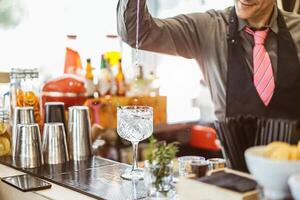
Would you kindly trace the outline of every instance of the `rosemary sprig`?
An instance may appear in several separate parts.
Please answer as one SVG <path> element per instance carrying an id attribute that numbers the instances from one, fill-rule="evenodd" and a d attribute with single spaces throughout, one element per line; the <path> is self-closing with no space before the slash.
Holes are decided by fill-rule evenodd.
<path id="1" fill-rule="evenodd" d="M 150 138 L 150 142 L 148 152 L 148 159 L 150 163 L 151 164 L 155 163 L 152 161 L 155 161 L 156 166 L 152 174 L 156 177 L 155 182 L 155 186 L 158 190 L 163 189 L 159 187 L 161 187 L 163 180 L 163 178 L 167 176 L 171 173 L 173 169 L 169 167 L 169 166 L 172 161 L 176 156 L 176 154 L 178 151 L 178 142 L 174 142 L 169 144 L 163 143 L 157 143 L 157 141 L 153 136 Z"/>

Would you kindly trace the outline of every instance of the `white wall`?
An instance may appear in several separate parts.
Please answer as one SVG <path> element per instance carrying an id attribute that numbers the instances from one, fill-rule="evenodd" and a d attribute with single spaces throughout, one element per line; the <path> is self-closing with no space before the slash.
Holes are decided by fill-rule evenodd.
<path id="1" fill-rule="evenodd" d="M 117 3 L 117 0 L 26 0 L 27 10 L 27 15 L 20 25 L 15 28 L 7 30 L 0 30 L 0 70 L 8 70 L 12 67 L 38 67 L 40 70 L 52 75 L 60 75 L 63 71 L 66 40 L 65 34 L 74 33 L 79 35 L 78 40 L 79 50 L 83 61 L 90 56 L 96 65 L 93 67 L 98 67 L 100 54 L 111 46 L 105 35 L 111 33 L 116 34 L 116 16 L 115 12 Z"/>
<path id="2" fill-rule="evenodd" d="M 168 96 L 168 122 L 194 121 L 199 120 L 210 121 L 214 119 L 213 106 L 208 89 L 200 86 L 200 80 L 203 76 L 196 62 L 192 60 L 171 56 L 165 56 L 161 55 L 158 59 L 157 73 L 162 82 L 161 94 Z M 158 13 L 158 17 L 164 18 L 173 16 L 184 13 L 197 12 L 204 12 L 209 9 L 223 9 L 233 4 L 233 1 L 223 0 L 162 0 L 158 2 L 157 0 L 159 9 Z M 205 113 L 210 113 L 201 116 L 201 110 L 197 107 L 192 107 L 192 99 L 197 99 L 196 103 L 202 110 L 205 109 Z M 170 76 L 170 72 L 172 72 L 172 76 Z"/>

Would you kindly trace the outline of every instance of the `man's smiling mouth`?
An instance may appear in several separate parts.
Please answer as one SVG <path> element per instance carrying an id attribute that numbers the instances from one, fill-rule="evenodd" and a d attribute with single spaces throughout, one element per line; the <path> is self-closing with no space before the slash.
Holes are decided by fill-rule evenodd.
<path id="1" fill-rule="evenodd" d="M 253 6 L 255 5 L 255 3 L 251 3 L 245 2 L 241 0 L 238 1 L 244 6 L 248 6 L 246 7 Z"/>

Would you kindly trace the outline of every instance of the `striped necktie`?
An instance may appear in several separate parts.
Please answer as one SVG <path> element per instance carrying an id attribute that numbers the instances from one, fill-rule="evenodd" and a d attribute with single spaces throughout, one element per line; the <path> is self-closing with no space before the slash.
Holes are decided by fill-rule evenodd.
<path id="1" fill-rule="evenodd" d="M 253 74 L 254 72 L 253 79 L 254 85 L 259 95 L 265 106 L 267 106 L 270 102 L 274 92 L 275 86 L 273 71 L 270 58 L 269 55 L 264 46 L 264 43 L 268 33 L 269 29 L 254 31 L 247 27 L 246 26 L 245 31 L 250 34 L 253 35 L 255 43 L 253 50 Z"/>

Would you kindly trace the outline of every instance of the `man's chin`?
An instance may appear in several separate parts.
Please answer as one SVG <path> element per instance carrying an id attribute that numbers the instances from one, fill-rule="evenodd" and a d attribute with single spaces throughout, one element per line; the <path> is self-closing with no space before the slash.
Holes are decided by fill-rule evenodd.
<path id="1" fill-rule="evenodd" d="M 238 17 L 242 19 L 247 19 L 251 17 L 254 13 L 256 8 L 254 7 L 256 6 L 246 6 L 242 5 L 239 1 L 235 6 L 236 12 Z"/>
<path id="2" fill-rule="evenodd" d="M 253 14 L 253 13 L 248 11 L 237 9 L 236 8 L 236 12 L 237 16 L 241 19 L 244 19 L 245 20 L 250 18 Z"/>

